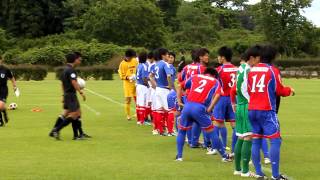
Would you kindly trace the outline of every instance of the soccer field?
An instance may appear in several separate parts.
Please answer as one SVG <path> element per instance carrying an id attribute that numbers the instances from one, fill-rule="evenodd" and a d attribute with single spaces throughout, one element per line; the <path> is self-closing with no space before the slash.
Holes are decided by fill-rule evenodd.
<path id="1" fill-rule="evenodd" d="M 185 146 L 183 162 L 173 162 L 176 152 L 175 137 L 151 136 L 151 126 L 137 126 L 135 121 L 128 122 L 124 116 L 122 102 L 123 102 L 122 83 L 117 77 L 112 81 L 87 81 L 87 102 L 81 102 L 84 130 L 94 138 L 88 140 L 72 141 L 72 131 L 70 127 L 63 129 L 61 133 L 62 142 L 49 138 L 48 134 L 61 110 L 61 89 L 60 82 L 54 79 L 52 74 L 44 81 L 18 81 L 18 86 L 21 91 L 21 97 L 15 98 L 11 90 L 7 103 L 14 102 L 18 103 L 18 109 L 14 111 L 9 111 L 10 123 L 5 127 L 0 129 L 0 179 L 6 180 L 13 179 L 64 179 L 68 180 L 75 179 L 184 179 L 244 179 L 233 175 L 233 163 L 222 163 L 220 156 L 206 155 L 203 149 L 191 149 Z M 318 153 L 320 149 L 320 134 L 319 129 L 320 113 L 319 109 L 320 96 L 319 92 L 320 80 L 316 79 L 307 80 L 285 79 L 284 83 L 296 89 L 296 96 L 282 99 L 279 114 L 283 140 L 280 167 L 281 171 L 293 179 L 319 179 L 320 158 Z M 271 167 L 264 165 L 266 173 L 270 176 Z M 31 112 L 34 107 L 42 108 L 42 112 Z"/>

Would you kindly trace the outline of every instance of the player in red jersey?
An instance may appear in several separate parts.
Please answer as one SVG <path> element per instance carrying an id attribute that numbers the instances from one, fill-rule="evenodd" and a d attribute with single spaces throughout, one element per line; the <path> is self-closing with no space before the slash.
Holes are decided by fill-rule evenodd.
<path id="1" fill-rule="evenodd" d="M 238 69 L 237 67 L 232 64 L 231 65 L 232 54 L 232 50 L 226 46 L 222 47 L 218 50 L 218 62 L 222 65 L 217 68 L 217 70 L 219 74 L 221 84 L 223 91 L 219 100 L 219 101 L 216 106 L 213 113 L 213 118 L 215 121 L 221 135 L 223 144 L 224 144 L 224 147 L 227 147 L 227 130 L 225 126 L 225 122 L 230 122 L 233 130 L 232 139 L 232 152 L 234 152 L 234 148 L 236 143 L 237 137 L 234 129 L 235 125 L 235 115 L 232 109 L 232 107 L 230 97 L 230 91 L 233 86 L 234 86 L 236 78 L 236 73 Z"/>
<path id="2" fill-rule="evenodd" d="M 181 80 L 180 84 L 182 84 L 182 87 L 186 80 L 187 80 L 194 75 L 201 74 L 203 74 L 207 66 L 209 59 L 209 51 L 205 48 L 201 48 L 193 52 L 193 57 L 195 60 L 192 64 L 186 65 L 181 74 Z M 199 138 L 201 133 L 201 129 L 199 125 L 195 123 L 194 122 L 192 129 L 187 132 L 188 142 L 191 148 L 192 147 L 198 147 L 200 146 L 199 142 Z M 188 94 L 189 90 L 187 89 L 185 93 Z"/>
<path id="3" fill-rule="evenodd" d="M 266 138 L 270 139 L 270 155 L 272 170 L 272 179 L 281 180 L 288 179 L 279 173 L 280 148 L 281 142 L 279 123 L 276 112 L 276 96 L 287 96 L 294 95 L 294 91 L 292 88 L 284 86 L 281 81 L 281 77 L 278 70 L 271 66 L 270 65 L 276 56 L 276 50 L 269 46 L 262 47 L 261 56 L 261 60 L 257 60 L 253 63 L 254 65 L 248 75 L 248 90 L 250 98 L 248 109 L 249 111 L 249 119 L 252 126 L 253 137 L 252 144 L 252 159 L 257 175 L 264 178 L 265 176 L 261 169 L 260 158 L 260 151 L 262 143 L 262 138 Z"/>
<path id="4" fill-rule="evenodd" d="M 224 162 L 230 162 L 231 160 L 230 155 L 226 153 L 222 145 L 222 144 L 214 130 L 214 127 L 210 118 L 210 115 L 214 106 L 218 100 L 220 96 L 221 89 L 218 80 L 214 78 L 216 71 L 212 68 L 207 68 L 204 74 L 195 75 L 188 79 L 184 85 L 183 88 L 190 90 L 187 96 L 187 101 L 185 104 L 181 114 L 181 119 L 179 123 L 179 130 L 177 140 L 177 152 L 176 161 L 182 161 L 182 155 L 185 138 L 187 130 L 192 128 L 192 124 L 195 123 L 199 125 L 206 133 L 203 134 L 209 139 L 216 149 L 217 148 L 222 157 Z M 181 100 L 181 94 L 179 94 L 177 98 Z"/>

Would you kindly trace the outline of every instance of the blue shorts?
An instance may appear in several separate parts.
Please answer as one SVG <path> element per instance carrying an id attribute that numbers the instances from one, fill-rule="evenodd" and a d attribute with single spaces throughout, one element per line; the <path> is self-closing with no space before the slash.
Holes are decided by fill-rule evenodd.
<path id="1" fill-rule="evenodd" d="M 207 130 L 213 129 L 213 125 L 209 115 L 206 110 L 208 109 L 203 105 L 203 104 L 191 102 L 189 102 L 185 104 L 180 118 L 179 129 L 184 130 L 188 130 L 192 128 L 192 126 L 193 122 L 197 123 L 202 129 Z"/>
<path id="2" fill-rule="evenodd" d="M 219 100 L 215 106 L 214 108 L 213 115 L 214 120 L 220 122 L 225 122 L 223 121 L 231 122 L 235 122 L 235 115 L 233 111 L 231 103 L 230 96 L 221 96 Z"/>
<path id="3" fill-rule="evenodd" d="M 252 128 L 253 137 L 260 138 L 279 138 L 280 136 L 280 129 L 278 120 L 277 115 L 275 111 L 271 111 L 253 110 L 249 110 L 249 118 Z"/>

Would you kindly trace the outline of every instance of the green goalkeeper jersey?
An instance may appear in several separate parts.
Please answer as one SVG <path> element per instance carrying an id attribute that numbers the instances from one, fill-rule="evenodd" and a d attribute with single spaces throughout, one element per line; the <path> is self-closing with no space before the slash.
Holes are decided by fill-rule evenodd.
<path id="1" fill-rule="evenodd" d="M 248 74 L 250 70 L 250 66 L 246 63 L 242 64 L 241 64 L 238 70 L 237 75 L 237 82 L 236 86 L 237 98 L 237 104 L 247 104 L 249 101 L 249 97 L 247 85 L 248 79 Z"/>

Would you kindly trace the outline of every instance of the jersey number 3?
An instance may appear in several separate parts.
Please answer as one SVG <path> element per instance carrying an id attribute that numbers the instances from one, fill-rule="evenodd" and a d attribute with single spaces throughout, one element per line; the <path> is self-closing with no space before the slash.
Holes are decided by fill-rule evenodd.
<path id="1" fill-rule="evenodd" d="M 258 92 L 264 92 L 264 89 L 266 85 L 265 84 L 265 74 L 264 73 L 258 81 L 257 83 L 257 75 L 253 76 L 252 77 L 253 80 L 251 92 L 256 92 L 256 88 L 258 88 Z"/>
<path id="2" fill-rule="evenodd" d="M 199 86 L 193 90 L 196 92 L 201 93 L 202 93 L 204 89 L 204 87 L 207 83 L 207 80 L 202 80 L 198 83 L 201 85 Z"/>

